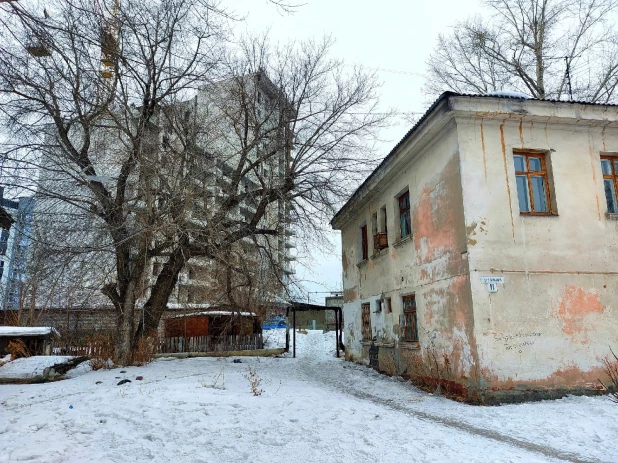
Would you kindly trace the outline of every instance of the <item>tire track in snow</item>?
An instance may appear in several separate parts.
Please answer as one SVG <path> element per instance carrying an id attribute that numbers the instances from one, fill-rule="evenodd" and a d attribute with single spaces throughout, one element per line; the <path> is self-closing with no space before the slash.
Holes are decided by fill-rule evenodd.
<path id="1" fill-rule="evenodd" d="M 305 375 L 313 380 L 331 387 L 342 393 L 353 396 L 361 400 L 366 400 L 383 407 L 420 419 L 432 422 L 470 434 L 493 440 L 554 459 L 575 463 L 610 463 L 600 460 L 587 458 L 572 452 L 559 450 L 553 447 L 522 440 L 488 429 L 479 427 L 459 420 L 430 413 L 425 411 L 413 409 L 399 404 L 393 399 L 384 398 L 362 391 L 350 388 L 350 384 L 343 384 L 326 375 L 320 373 L 321 369 L 327 369 L 331 367 L 323 362 L 301 362 Z"/>
<path id="2" fill-rule="evenodd" d="M 570 452 L 561 451 L 551 447 L 525 441 L 505 435 L 495 431 L 479 427 L 450 418 L 438 416 L 419 410 L 414 410 L 396 403 L 393 399 L 385 399 L 357 390 L 336 389 L 363 400 L 367 400 L 375 404 L 424 420 L 430 421 L 474 435 L 501 442 L 509 445 L 552 458 L 575 463 L 603 463 L 599 460 L 585 459 L 580 456 Z"/>
<path id="3" fill-rule="evenodd" d="M 590 459 L 572 452 L 560 450 L 550 446 L 535 443 L 509 436 L 493 430 L 479 427 L 459 420 L 430 413 L 425 411 L 413 409 L 399 404 L 393 399 L 383 398 L 357 389 L 351 388 L 349 383 L 345 384 L 323 372 L 332 369 L 329 361 L 325 362 L 318 360 L 320 356 L 318 352 L 322 353 L 329 348 L 323 344 L 323 338 L 316 336 L 308 336 L 308 344 L 304 347 L 307 351 L 300 355 L 299 365 L 304 375 L 310 380 L 326 385 L 342 393 L 353 396 L 361 400 L 366 400 L 383 407 L 423 420 L 432 422 L 470 434 L 502 443 L 553 459 L 575 463 L 607 463 L 602 460 Z"/>

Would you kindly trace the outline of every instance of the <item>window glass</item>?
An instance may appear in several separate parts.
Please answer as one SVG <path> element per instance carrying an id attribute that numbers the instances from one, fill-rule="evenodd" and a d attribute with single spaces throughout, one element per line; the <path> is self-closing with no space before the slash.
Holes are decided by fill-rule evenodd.
<path id="1" fill-rule="evenodd" d="M 530 212 L 531 209 L 529 200 L 530 196 L 529 194 L 528 187 L 527 176 L 517 176 L 516 175 L 519 206 L 520 212 Z"/>
<path id="2" fill-rule="evenodd" d="M 534 208 L 535 212 L 548 212 L 547 197 L 546 192 L 545 181 L 544 177 L 538 176 L 532 176 L 531 181 L 533 193 Z M 531 170 L 532 168 L 532 161 L 531 163 Z"/>
<path id="3" fill-rule="evenodd" d="M 515 170 L 518 172 L 526 172 L 526 167 L 525 158 L 522 156 L 515 155 L 514 158 Z"/>
<path id="4" fill-rule="evenodd" d="M 608 212 L 613 213 L 618 213 L 618 204 L 614 182 L 610 179 L 604 179 L 604 187 L 606 199 L 607 200 Z"/>
<path id="5" fill-rule="evenodd" d="M 398 198 L 399 205 L 400 225 L 400 232 L 401 238 L 405 238 L 411 234 L 410 208 L 409 193 L 410 192 L 406 192 Z"/>
<path id="6" fill-rule="evenodd" d="M 530 157 L 529 156 L 529 161 L 530 171 L 541 171 L 542 169 L 542 163 L 540 158 Z"/>
<path id="7" fill-rule="evenodd" d="M 546 215 L 551 212 L 551 208 L 548 187 L 548 174 L 546 166 L 546 158 L 543 154 L 537 153 L 520 153 L 514 154 L 514 162 L 517 170 L 516 174 L 516 178 L 518 201 L 521 214 L 533 214 Z"/>
<path id="8" fill-rule="evenodd" d="M 602 169 L 602 173 L 605 175 L 611 175 L 612 173 L 611 168 L 611 164 L 610 160 L 606 159 L 602 159 L 601 162 Z"/>
<path id="9" fill-rule="evenodd" d="M 618 159 L 614 156 L 603 156 L 601 159 L 601 163 L 603 175 L 604 190 L 608 211 L 610 213 L 618 213 L 618 203 L 617 199 L 618 187 Z"/>
<path id="10" fill-rule="evenodd" d="M 368 243 L 367 230 L 367 226 L 366 224 L 361 227 L 361 260 L 366 260 L 368 257 Z"/>
<path id="11" fill-rule="evenodd" d="M 403 340 L 406 341 L 418 342 L 418 331 L 416 307 L 415 296 L 413 295 L 402 297 L 403 307 L 403 314 L 400 320 L 403 330 Z"/>

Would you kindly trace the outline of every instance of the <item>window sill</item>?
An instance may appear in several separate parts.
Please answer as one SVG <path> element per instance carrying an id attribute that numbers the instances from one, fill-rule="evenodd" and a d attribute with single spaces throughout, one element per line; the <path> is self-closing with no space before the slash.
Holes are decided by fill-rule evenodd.
<path id="1" fill-rule="evenodd" d="M 614 213 L 606 212 L 605 215 L 608 220 L 614 220 L 618 221 L 618 213 Z"/>
<path id="2" fill-rule="evenodd" d="M 375 342 L 371 340 L 363 340 L 362 342 L 361 340 L 361 345 L 364 346 L 371 346 L 372 344 L 375 345 Z"/>
<path id="3" fill-rule="evenodd" d="M 382 347 L 393 348 L 395 344 L 391 341 L 392 342 L 375 342 L 374 345 L 380 347 Z"/>
<path id="4" fill-rule="evenodd" d="M 409 350 L 420 350 L 421 348 L 420 343 L 418 342 L 401 341 L 397 344 L 400 349 Z"/>
<path id="5" fill-rule="evenodd" d="M 532 213 L 520 212 L 520 216 L 525 217 L 550 217 L 548 218 L 554 217 L 558 217 L 560 216 L 556 213 Z"/>
<path id="6" fill-rule="evenodd" d="M 374 260 L 378 258 L 387 254 L 388 252 L 388 247 L 387 247 L 375 252 L 374 253 L 371 257 L 372 260 Z"/>
<path id="7" fill-rule="evenodd" d="M 402 246 L 409 241 L 411 241 L 412 238 L 412 234 L 400 239 L 394 243 L 393 244 L 394 247 L 400 247 Z"/>
<path id="8" fill-rule="evenodd" d="M 368 259 L 365 259 L 356 264 L 358 268 L 364 267 L 368 263 Z"/>

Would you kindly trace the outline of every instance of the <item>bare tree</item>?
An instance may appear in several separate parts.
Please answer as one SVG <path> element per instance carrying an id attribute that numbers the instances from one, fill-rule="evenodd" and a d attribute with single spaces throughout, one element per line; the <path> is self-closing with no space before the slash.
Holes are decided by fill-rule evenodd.
<path id="1" fill-rule="evenodd" d="M 11 135 L 3 150 L 4 173 L 10 171 L 12 184 L 37 192 L 37 220 L 48 233 L 41 242 L 56 255 L 89 256 L 94 266 L 99 277 L 91 279 L 117 310 L 116 357 L 121 364 L 129 364 L 140 337 L 155 334 L 163 311 L 176 290 L 180 272 L 194 264 L 224 283 L 226 304 L 240 306 L 239 294 L 254 294 L 238 288 L 255 288 L 264 274 L 285 285 L 285 263 L 282 254 L 284 224 L 296 219 L 309 231 L 316 219 L 330 215 L 353 183 L 367 173 L 373 159 L 371 139 L 389 116 L 371 114 L 377 102 L 375 77 L 358 71 L 346 72 L 342 63 L 328 59 L 331 40 L 293 44 L 271 49 L 265 40 L 247 39 L 235 46 L 227 44 L 227 21 L 234 19 L 219 4 L 209 0 L 164 0 L 148 2 L 128 1 L 94 9 L 90 0 L 55 0 L 47 3 L 41 16 L 30 4 L 12 2 L 1 6 L 0 96 L 3 120 Z"/>
<path id="2" fill-rule="evenodd" d="M 616 30 L 616 16 L 618 5 L 617 0 L 485 0 L 484 4 L 490 9 L 490 19 L 472 18 L 456 24 L 451 34 L 439 36 L 438 43 L 428 62 L 429 74 L 425 87 L 427 93 L 435 94 L 445 90 L 478 93 L 500 90 L 517 90 L 541 99 L 549 98 L 562 99 L 567 97 L 594 102 L 615 102 L 618 82 L 618 34 Z"/>

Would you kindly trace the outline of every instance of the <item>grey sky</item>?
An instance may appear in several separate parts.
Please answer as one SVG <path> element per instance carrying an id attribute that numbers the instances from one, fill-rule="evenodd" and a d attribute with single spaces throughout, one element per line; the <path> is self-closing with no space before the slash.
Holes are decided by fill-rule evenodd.
<path id="1" fill-rule="evenodd" d="M 332 55 L 348 63 L 379 69 L 379 76 L 383 83 L 381 103 L 385 107 L 392 107 L 403 112 L 424 112 L 427 105 L 427 98 L 421 91 L 426 60 L 434 45 L 438 34 L 445 32 L 458 20 L 481 11 L 480 3 L 475 0 L 446 1 L 390 0 L 375 1 L 333 0 L 296 0 L 304 5 L 293 15 L 280 14 L 267 0 L 236 0 L 226 3 L 239 14 L 247 15 L 244 27 L 251 32 L 267 32 L 273 42 L 318 38 L 329 33 L 336 41 Z M 341 289 L 341 262 L 339 233 L 332 233 L 333 252 L 315 254 L 312 259 L 300 259 L 296 267 L 297 276 L 308 291 L 320 291 Z M 385 141 L 380 148 L 380 156 L 386 155 L 390 149 L 409 129 L 410 124 L 401 120 L 381 134 Z M 324 294 L 311 294 L 312 301 L 323 301 Z"/>

